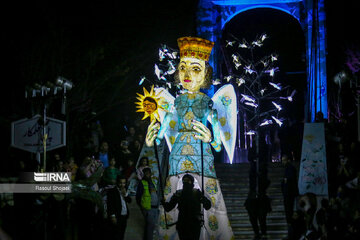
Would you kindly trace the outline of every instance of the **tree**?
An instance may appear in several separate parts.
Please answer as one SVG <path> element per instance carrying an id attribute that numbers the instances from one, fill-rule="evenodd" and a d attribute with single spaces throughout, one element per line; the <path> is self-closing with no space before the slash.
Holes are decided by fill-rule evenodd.
<path id="1" fill-rule="evenodd" d="M 224 56 L 226 65 L 229 75 L 224 77 L 223 81 L 230 82 L 238 88 L 239 112 L 242 116 L 244 120 L 244 132 L 246 145 L 245 148 L 249 147 L 254 154 L 252 161 L 256 159 L 256 164 L 257 172 L 259 172 L 259 162 L 265 164 L 269 160 L 259 158 L 262 156 L 269 156 L 269 150 L 265 147 L 270 144 L 271 131 L 283 127 L 286 123 L 286 110 L 292 101 L 296 91 L 285 85 L 279 74 L 280 71 L 277 65 L 279 55 L 272 53 L 264 57 L 260 56 L 263 45 L 268 36 L 266 34 L 262 34 L 254 40 L 249 42 L 244 39 L 241 41 L 234 36 L 232 41 L 225 40 L 224 47 Z M 218 83 L 222 82 L 218 79 Z"/>

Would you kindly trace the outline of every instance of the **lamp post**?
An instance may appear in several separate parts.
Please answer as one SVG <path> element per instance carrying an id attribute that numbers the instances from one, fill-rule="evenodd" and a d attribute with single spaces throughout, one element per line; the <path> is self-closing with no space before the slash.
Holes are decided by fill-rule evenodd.
<path id="1" fill-rule="evenodd" d="M 50 100 L 54 97 L 61 93 L 61 90 L 63 90 L 62 101 L 62 107 L 61 112 L 65 115 L 66 103 L 66 93 L 73 88 L 74 85 L 71 81 L 59 76 L 56 80 L 55 84 L 48 82 L 44 85 L 37 83 L 34 84 L 33 87 L 26 87 L 25 94 L 25 98 L 41 99 L 43 102 L 43 120 L 41 124 L 43 129 L 41 139 L 39 136 L 39 141 L 42 141 L 43 159 L 43 167 L 40 171 L 45 172 L 46 170 L 46 164 L 47 142 L 48 138 L 47 125 L 47 114 L 48 109 L 47 102 L 50 98 Z M 37 157 L 39 157 L 41 150 L 39 149 L 37 153 Z M 40 159 L 38 159 L 39 165 L 40 163 Z"/>

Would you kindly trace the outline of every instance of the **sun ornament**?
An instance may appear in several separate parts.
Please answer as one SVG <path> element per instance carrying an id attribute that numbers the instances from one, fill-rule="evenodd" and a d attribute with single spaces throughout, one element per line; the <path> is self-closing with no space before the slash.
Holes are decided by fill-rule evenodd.
<path id="1" fill-rule="evenodd" d="M 158 111 L 159 108 L 162 109 L 163 99 L 162 97 L 159 97 L 160 92 L 156 95 L 154 90 L 154 86 L 153 84 L 149 93 L 145 88 L 143 88 L 144 94 L 144 95 L 137 93 L 138 97 L 135 98 L 140 101 L 136 102 L 135 102 L 137 110 L 136 112 L 144 112 L 144 117 L 141 119 L 143 120 L 149 117 L 150 117 L 151 122 L 154 120 L 160 121 L 160 117 Z"/>

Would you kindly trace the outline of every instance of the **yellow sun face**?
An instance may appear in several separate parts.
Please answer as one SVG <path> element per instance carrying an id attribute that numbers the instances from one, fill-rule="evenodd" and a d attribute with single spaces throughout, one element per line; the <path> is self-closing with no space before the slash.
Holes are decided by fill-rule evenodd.
<path id="1" fill-rule="evenodd" d="M 161 106 L 162 98 L 156 95 L 155 96 L 154 88 L 154 84 L 151 88 L 150 92 L 149 92 L 144 88 L 143 87 L 144 95 L 137 93 L 139 102 L 134 102 L 137 106 L 135 107 L 139 109 L 135 112 L 144 112 L 144 117 L 141 119 L 143 120 L 149 117 L 152 122 L 155 118 L 155 120 L 160 121 L 160 119 L 158 111 L 159 108 L 163 108 Z"/>

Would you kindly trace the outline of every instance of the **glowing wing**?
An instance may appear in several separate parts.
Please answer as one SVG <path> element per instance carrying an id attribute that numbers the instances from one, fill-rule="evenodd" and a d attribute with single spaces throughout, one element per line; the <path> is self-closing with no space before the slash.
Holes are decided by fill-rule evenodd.
<path id="1" fill-rule="evenodd" d="M 222 142 L 230 160 L 230 163 L 232 163 L 234 154 L 235 143 L 236 139 L 237 127 L 237 103 L 236 94 L 234 88 L 231 84 L 226 84 L 217 91 L 212 98 L 213 104 L 213 108 L 217 110 L 219 125 L 220 134 L 220 138 Z M 207 119 L 212 122 L 210 118 Z"/>
<path id="2" fill-rule="evenodd" d="M 178 121 L 175 107 L 174 106 L 174 102 L 175 98 L 165 89 L 161 87 L 160 88 L 156 88 L 155 91 L 156 95 L 163 98 L 162 108 L 163 109 L 159 108 L 160 121 L 162 125 L 169 125 L 167 126 L 162 126 L 163 129 L 164 127 L 164 131 L 160 131 L 159 134 L 164 134 L 170 153 L 173 145 L 178 134 L 178 128 L 177 123 Z"/>

